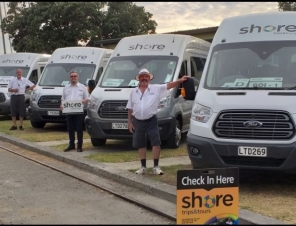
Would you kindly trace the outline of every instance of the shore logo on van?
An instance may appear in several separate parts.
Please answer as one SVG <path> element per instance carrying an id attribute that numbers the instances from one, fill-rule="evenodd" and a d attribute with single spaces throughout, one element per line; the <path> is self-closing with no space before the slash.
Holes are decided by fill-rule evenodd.
<path id="1" fill-rule="evenodd" d="M 253 33 L 270 32 L 296 32 L 296 25 L 280 25 L 276 26 L 272 25 L 261 26 L 257 26 L 253 24 L 249 27 L 245 27 L 241 28 L 239 34 Z"/>
<path id="2" fill-rule="evenodd" d="M 65 55 L 63 55 L 59 58 L 62 59 L 67 59 L 80 60 L 84 60 L 88 57 L 85 55 L 78 55 L 72 54 L 74 55 L 67 54 Z"/>
<path id="3" fill-rule="evenodd" d="M 165 47 L 165 45 L 161 44 L 135 44 L 137 45 L 133 45 L 129 46 L 128 50 L 140 50 L 144 49 L 142 50 L 156 51 L 163 50 Z"/>
<path id="4" fill-rule="evenodd" d="M 24 60 L 14 60 L 6 59 L 8 60 L 3 60 L 2 63 L 15 64 L 20 64 L 24 62 Z"/>

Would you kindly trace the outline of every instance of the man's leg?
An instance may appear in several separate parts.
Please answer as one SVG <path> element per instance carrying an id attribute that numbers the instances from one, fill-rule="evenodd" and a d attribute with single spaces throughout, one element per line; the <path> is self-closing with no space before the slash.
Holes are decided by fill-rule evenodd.
<path id="1" fill-rule="evenodd" d="M 22 130 L 23 130 L 23 126 L 22 128 L 23 123 L 23 119 L 25 114 L 25 96 L 23 95 L 21 96 L 19 96 L 17 101 L 18 103 L 18 111 L 19 117 L 20 127 L 18 127 Z"/>
<path id="2" fill-rule="evenodd" d="M 139 157 L 140 157 L 141 165 L 140 169 L 135 172 L 137 174 L 145 174 L 146 172 L 146 147 L 147 143 L 145 133 L 145 123 L 137 120 L 135 119 L 134 118 L 132 122 L 135 130 L 133 134 L 133 147 L 138 149 Z"/>
<path id="3" fill-rule="evenodd" d="M 16 120 L 16 112 L 17 104 L 16 99 L 17 97 L 13 95 L 11 95 L 10 109 L 13 126 L 9 129 L 12 130 L 13 130 L 17 129 Z"/>
<path id="4" fill-rule="evenodd" d="M 69 139 L 69 147 L 72 147 L 70 148 L 75 149 L 75 119 L 74 115 L 69 114 L 69 115 L 66 116 L 67 122 L 68 131 Z"/>
<path id="5" fill-rule="evenodd" d="M 160 148 L 161 143 L 157 120 L 156 116 L 152 118 L 147 127 L 147 134 L 150 140 L 152 147 L 152 153 L 154 161 L 154 169 L 153 167 L 154 174 L 161 175 L 163 175 L 163 171 L 160 168 L 158 164 L 159 164 L 160 153 L 161 147 Z"/>
<path id="6" fill-rule="evenodd" d="M 77 138 L 78 142 L 77 143 L 77 151 L 82 151 L 83 137 L 83 132 L 84 118 L 85 118 L 84 114 L 79 114 L 75 116 L 76 120 L 76 124 Z"/>

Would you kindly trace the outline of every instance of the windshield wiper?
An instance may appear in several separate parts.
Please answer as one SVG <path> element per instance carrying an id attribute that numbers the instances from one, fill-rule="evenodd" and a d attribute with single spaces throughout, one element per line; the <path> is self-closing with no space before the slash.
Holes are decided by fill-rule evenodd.
<path id="1" fill-rule="evenodd" d="M 295 90 L 296 88 L 296 86 L 292 86 L 294 87 L 290 87 L 285 90 Z"/>
<path id="2" fill-rule="evenodd" d="M 285 88 L 275 87 L 230 87 L 226 90 L 282 90 Z"/>

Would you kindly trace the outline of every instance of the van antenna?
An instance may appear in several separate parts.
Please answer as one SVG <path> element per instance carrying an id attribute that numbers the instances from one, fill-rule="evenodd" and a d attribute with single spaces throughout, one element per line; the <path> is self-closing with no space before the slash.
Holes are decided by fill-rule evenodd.
<path id="1" fill-rule="evenodd" d="M 173 38 L 173 41 L 172 41 L 174 44 L 174 40 L 176 33 L 177 24 L 176 23 L 175 30 Z"/>

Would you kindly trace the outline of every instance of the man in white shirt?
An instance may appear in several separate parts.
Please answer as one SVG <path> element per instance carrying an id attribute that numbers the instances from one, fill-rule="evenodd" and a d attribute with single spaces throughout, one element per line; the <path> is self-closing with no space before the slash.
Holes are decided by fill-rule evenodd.
<path id="1" fill-rule="evenodd" d="M 161 85 L 157 84 L 149 84 L 150 80 L 153 79 L 153 75 L 146 69 L 141 69 L 139 73 L 136 78 L 139 82 L 139 86 L 132 90 L 126 107 L 128 110 L 128 124 L 129 130 L 133 135 L 133 147 L 138 149 L 141 162 L 141 168 L 134 173 L 139 174 L 146 174 L 146 147 L 147 143 L 146 138 L 146 134 L 149 138 L 152 146 L 152 150 L 154 162 L 154 166 L 153 170 L 154 174 L 163 175 L 163 172 L 158 165 L 159 161 L 160 151 L 161 150 L 160 146 L 161 144 L 156 115 L 160 99 L 166 97 L 168 94 L 168 90 L 177 86 L 186 81 L 189 76 L 184 76 L 176 81 Z"/>
<path id="2" fill-rule="evenodd" d="M 74 114 L 67 114 L 66 117 L 68 129 L 69 139 L 69 146 L 63 151 L 66 152 L 75 149 L 75 130 L 76 128 L 78 142 L 77 143 L 77 152 L 81 152 L 83 151 L 82 147 L 83 141 L 83 131 L 84 119 L 85 117 L 83 113 L 78 113 Z M 68 100 L 81 100 L 81 104 L 86 104 L 89 100 L 89 94 L 86 86 L 78 82 L 79 80 L 79 76 L 77 72 L 75 71 L 71 71 L 70 74 L 70 84 L 66 85 L 63 90 L 62 97 L 61 101 Z M 61 104 L 60 108 L 63 110 L 63 106 Z"/>
<path id="3" fill-rule="evenodd" d="M 19 116 L 20 127 L 19 125 L 19 130 L 24 130 L 23 125 L 22 127 L 23 121 L 23 120 L 26 108 L 25 105 L 25 92 L 28 90 L 32 90 L 34 89 L 36 85 L 26 78 L 22 77 L 23 73 L 21 69 L 17 69 L 16 72 L 16 77 L 10 80 L 9 84 L 8 85 L 8 90 L 11 94 L 10 104 L 11 118 L 12 116 L 13 126 L 9 129 L 11 130 L 15 130 L 17 129 L 16 118 L 17 112 Z"/>

